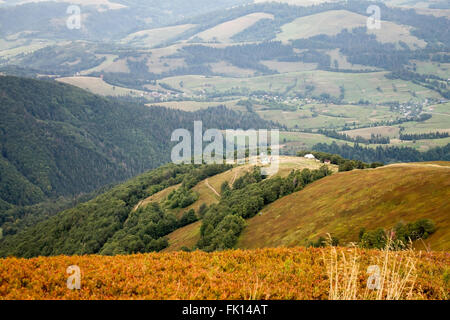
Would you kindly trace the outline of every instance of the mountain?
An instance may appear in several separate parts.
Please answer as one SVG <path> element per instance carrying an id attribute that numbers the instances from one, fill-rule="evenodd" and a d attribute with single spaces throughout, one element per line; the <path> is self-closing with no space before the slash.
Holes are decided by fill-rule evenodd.
<path id="1" fill-rule="evenodd" d="M 143 102 L 186 111 L 198 110 L 211 105 L 223 104 L 233 110 L 254 112 L 265 120 L 278 122 L 286 127 L 284 153 L 294 155 L 299 149 L 310 150 L 320 142 L 328 145 L 334 141 L 341 145 L 357 140 L 372 146 L 407 147 L 422 151 L 450 143 L 450 138 L 434 134 L 448 131 L 450 118 L 448 111 L 450 93 L 448 80 L 450 76 L 449 44 L 450 16 L 443 0 L 428 3 L 388 1 L 378 2 L 357 0 L 349 1 L 218 1 L 213 3 L 201 0 L 190 3 L 134 0 L 130 1 L 103 1 L 81 6 L 83 18 L 80 31 L 65 28 L 67 1 L 44 2 L 2 7 L 0 13 L 4 35 L 0 45 L 0 72 L 20 76 L 52 78 L 101 95 L 135 98 Z M 372 5 L 377 5 L 381 13 L 380 29 L 366 26 L 371 14 L 366 11 Z M 416 134 L 421 139 L 402 140 L 406 136 Z M 396 161 L 421 161 L 417 155 L 412 159 L 396 159 Z M 331 136 L 323 130 L 334 131 L 340 134 Z M 35 7 L 38 17 L 30 13 Z"/>
<path id="2" fill-rule="evenodd" d="M 26 38 L 31 39 L 35 38 L 52 40 L 57 39 L 108 40 L 121 37 L 135 30 L 164 26 L 195 15 L 246 3 L 248 1 L 236 0 L 218 0 L 213 2 L 205 0 L 194 0 L 187 3 L 185 1 L 173 0 L 169 2 L 160 0 L 121 0 L 111 1 L 107 0 L 45 1 L 21 1 L 7 0 L 4 4 L 0 3 L 0 13 L 1 29 L 0 34 L 4 37 L 16 34 L 22 34 Z M 68 29 L 66 23 L 70 16 L 77 12 L 68 10 L 70 6 L 78 6 L 82 15 L 81 29 Z"/>
<path id="3" fill-rule="evenodd" d="M 2 116 L 0 120 L 0 208 L 35 204 L 51 197 L 75 195 L 90 192 L 108 184 L 125 180 L 170 161 L 171 147 L 175 144 L 170 142 L 171 132 L 178 128 L 192 129 L 194 120 L 203 120 L 205 128 L 231 129 L 235 128 L 266 127 L 271 125 L 254 114 L 244 114 L 219 107 L 201 110 L 193 113 L 159 107 L 150 107 L 131 102 L 118 101 L 97 96 L 72 86 L 52 81 L 43 81 L 6 76 L 0 76 L 0 109 Z"/>

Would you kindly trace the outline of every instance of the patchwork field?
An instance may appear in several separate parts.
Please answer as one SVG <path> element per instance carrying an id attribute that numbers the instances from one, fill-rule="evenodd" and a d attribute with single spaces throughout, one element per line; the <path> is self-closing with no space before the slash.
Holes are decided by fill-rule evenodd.
<path id="1" fill-rule="evenodd" d="M 368 66 L 355 64 L 348 62 L 346 57 L 340 53 L 339 49 L 335 49 L 333 50 L 329 50 L 325 52 L 330 56 L 331 62 L 331 67 L 334 68 L 336 67 L 335 62 L 336 62 L 339 69 L 352 70 L 381 70 L 379 69 Z"/>
<path id="2" fill-rule="evenodd" d="M 316 5 L 327 2 L 336 2 L 336 0 L 278 0 L 274 1 L 270 0 L 254 0 L 255 3 L 277 2 L 281 3 L 285 3 L 290 5 L 307 6 Z"/>
<path id="3" fill-rule="evenodd" d="M 433 105 L 434 106 L 427 107 L 424 111 L 431 114 L 432 118 L 422 122 L 407 122 L 400 125 L 405 128 L 404 133 L 423 133 L 441 131 L 448 131 L 450 128 L 450 102 L 445 104 Z"/>
<path id="4" fill-rule="evenodd" d="M 103 57 L 106 59 L 101 64 L 95 67 L 80 72 L 81 75 L 89 75 L 90 73 L 97 72 L 105 71 L 108 72 L 120 72 L 129 73 L 130 71 L 126 63 L 126 60 L 122 59 L 121 62 L 117 62 L 118 57 L 117 55 L 109 54 L 105 54 L 103 55 L 95 55 L 98 57 Z"/>
<path id="5" fill-rule="evenodd" d="M 351 144 L 348 142 L 327 137 L 321 134 L 308 133 L 298 132 L 280 132 L 280 139 L 283 146 L 284 146 L 282 150 L 286 152 L 291 149 L 295 152 L 299 150 L 311 150 L 314 145 L 318 143 L 326 143 L 331 144 L 329 143 L 335 142 L 339 144 Z"/>
<path id="6" fill-rule="evenodd" d="M 416 68 L 416 72 L 422 74 L 428 74 L 426 75 L 432 74 L 440 77 L 444 79 L 450 79 L 450 63 L 440 63 L 428 61 L 415 61 L 413 62 Z"/>
<path id="7" fill-rule="evenodd" d="M 355 125 L 362 126 L 368 126 L 378 121 L 384 121 L 393 120 L 397 118 L 400 114 L 390 111 L 389 107 L 381 106 L 347 105 L 340 105 L 315 103 L 300 106 L 296 111 L 289 111 L 271 110 L 264 106 L 257 106 L 253 109 L 263 118 L 269 120 L 276 121 L 290 128 L 303 129 L 330 129 L 343 128 L 346 124 L 350 127 Z"/>
<path id="8" fill-rule="evenodd" d="M 209 65 L 211 69 L 214 73 L 230 77 L 249 77 L 254 75 L 255 71 L 251 69 L 245 69 L 237 67 L 232 64 L 228 62 L 222 61 L 214 63 L 209 64 Z"/>
<path id="9" fill-rule="evenodd" d="M 274 70 L 281 73 L 298 72 L 315 70 L 317 68 L 317 64 L 315 63 L 293 62 L 288 62 L 272 60 L 264 60 L 266 61 L 261 61 L 261 63 L 269 68 L 269 69 Z"/>
<path id="10" fill-rule="evenodd" d="M 29 54 L 45 47 L 51 45 L 55 43 L 54 41 L 37 39 L 33 41 L 26 40 L 22 39 L 15 39 L 22 34 L 17 34 L 9 37 L 5 39 L 0 39 L 0 58 L 13 58 L 16 56 L 23 54 Z"/>
<path id="11" fill-rule="evenodd" d="M 348 136 L 353 137 L 361 136 L 362 137 L 368 139 L 370 138 L 372 134 L 377 135 L 381 135 L 384 137 L 398 137 L 399 133 L 399 128 L 395 127 L 387 126 L 382 126 L 378 127 L 375 127 L 358 129 L 345 131 L 341 131 L 341 133 L 347 134 Z"/>
<path id="12" fill-rule="evenodd" d="M 274 94 L 284 93 L 288 87 L 290 92 L 300 92 L 304 93 L 306 85 L 314 86 L 314 94 L 328 93 L 335 96 L 339 96 L 341 86 L 345 87 L 345 100 L 349 102 L 357 102 L 360 100 L 367 100 L 373 103 L 378 103 L 394 101 L 404 102 L 411 101 L 416 101 L 426 98 L 440 98 L 439 94 L 421 86 L 408 81 L 398 80 L 390 80 L 385 78 L 386 72 L 377 72 L 353 74 L 317 70 L 313 71 L 295 72 L 281 74 L 244 78 L 209 77 L 192 75 L 188 76 L 179 76 L 166 78 L 161 80 L 175 88 L 193 92 L 214 92 L 219 93 L 233 89 L 237 89 L 243 92 L 263 90 Z M 184 85 L 182 89 L 179 84 L 182 81 Z"/>

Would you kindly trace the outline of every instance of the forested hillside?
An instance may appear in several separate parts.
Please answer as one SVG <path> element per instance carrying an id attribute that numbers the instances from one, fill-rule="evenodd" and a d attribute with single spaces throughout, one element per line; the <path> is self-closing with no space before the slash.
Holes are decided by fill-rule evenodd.
<path id="1" fill-rule="evenodd" d="M 243 114 L 221 107 L 190 113 L 158 107 L 148 107 L 129 102 L 126 103 L 100 97 L 74 87 L 55 82 L 9 77 L 0 77 L 0 175 L 0 208 L 5 209 L 12 205 L 30 205 L 44 200 L 49 197 L 73 195 L 92 191 L 107 184 L 124 180 L 169 161 L 171 148 L 170 137 L 173 130 L 179 128 L 191 129 L 195 120 L 203 120 L 203 128 L 235 128 L 266 127 L 271 126 L 254 114 Z"/>

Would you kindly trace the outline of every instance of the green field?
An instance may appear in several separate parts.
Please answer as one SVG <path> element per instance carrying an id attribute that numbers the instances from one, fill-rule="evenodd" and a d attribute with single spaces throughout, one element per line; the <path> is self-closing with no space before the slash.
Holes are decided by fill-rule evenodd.
<path id="1" fill-rule="evenodd" d="M 411 121 L 396 125 L 386 126 L 367 127 L 359 129 L 340 131 L 352 137 L 360 136 L 364 138 L 370 138 L 372 134 L 391 138 L 390 146 L 404 146 L 413 148 L 424 151 L 434 147 L 440 147 L 444 146 L 450 142 L 450 138 L 432 139 L 424 139 L 413 141 L 403 141 L 399 140 L 400 128 L 404 128 L 403 134 L 412 134 L 440 132 L 450 132 L 450 114 L 444 112 L 450 112 L 450 103 L 428 106 L 424 111 L 428 113 L 432 110 L 432 118 L 422 122 Z M 299 114 L 307 112 L 305 111 L 289 112 L 273 111 L 258 112 L 262 117 L 268 120 L 277 120 L 291 128 L 296 124 L 302 129 L 309 129 L 328 128 L 333 129 L 343 125 L 344 122 L 342 118 L 325 116 L 320 115 L 316 117 L 301 118 Z M 317 143 L 328 143 L 336 142 L 340 144 L 346 143 L 351 145 L 354 143 L 327 137 L 321 134 L 314 133 L 292 132 L 281 132 L 280 137 L 281 143 L 285 146 L 285 150 L 294 149 L 310 150 Z M 365 118 L 364 108 L 370 109 L 372 107 L 356 106 L 348 106 L 349 108 L 362 109 L 358 112 L 353 112 L 357 124 L 368 125 L 371 121 L 375 119 L 375 111 L 378 115 L 377 120 L 388 120 L 397 115 L 385 107 L 373 107 L 374 117 Z M 346 106 L 333 106 L 338 109 L 341 108 L 351 113 L 351 109 L 346 109 Z M 315 105 L 316 110 L 321 110 L 325 105 Z M 374 147 L 379 146 L 378 144 L 372 144 L 368 147 Z"/>
<path id="2" fill-rule="evenodd" d="M 431 114 L 433 117 L 423 122 L 407 122 L 400 125 L 405 128 L 405 133 L 423 133 L 440 131 L 442 132 L 450 130 L 450 103 L 443 104 L 435 105 L 425 108 L 424 111 Z"/>
<path id="3" fill-rule="evenodd" d="M 444 79 L 450 79 L 450 63 L 441 63 L 429 61 L 414 61 L 413 63 L 415 64 L 416 68 L 416 72 L 422 74 L 430 74 L 438 76 Z"/>

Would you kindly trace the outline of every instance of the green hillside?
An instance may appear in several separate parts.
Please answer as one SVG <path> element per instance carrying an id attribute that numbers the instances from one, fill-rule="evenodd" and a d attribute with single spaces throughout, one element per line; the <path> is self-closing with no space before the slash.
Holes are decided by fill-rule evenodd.
<path id="1" fill-rule="evenodd" d="M 166 247 L 164 236 L 181 226 L 182 221 L 158 206 L 147 206 L 137 210 L 133 210 L 140 200 L 148 197 L 170 186 L 182 183 L 189 184 L 193 181 L 199 181 L 231 168 L 225 165 L 196 166 L 192 165 L 177 165 L 169 164 L 144 174 L 116 187 L 92 200 L 60 213 L 17 234 L 5 237 L 0 242 L 0 256 L 12 255 L 28 257 L 40 255 L 75 254 L 92 254 L 96 253 L 111 254 L 138 252 L 158 251 Z"/>
<path id="2" fill-rule="evenodd" d="M 123 184 L 117 186 L 90 201 L 64 211 L 14 235 L 6 235 L 0 242 L 0 256 L 19 256 L 93 254 L 111 255 L 157 251 L 169 251 L 198 248 L 207 251 L 212 251 L 235 247 L 246 249 L 268 247 L 308 245 L 327 233 L 331 233 L 342 245 L 358 241 L 359 232 L 363 228 L 367 231 L 383 228 L 392 228 L 398 223 L 411 223 L 421 219 L 431 219 L 436 226 L 436 231 L 424 242 L 434 250 L 446 250 L 450 246 L 447 217 L 449 210 L 449 162 L 398 164 L 375 169 L 356 170 L 330 174 L 337 169 L 333 165 L 326 170 L 319 161 L 283 156 L 280 174 L 265 178 L 255 169 L 248 165 L 233 168 L 225 165 L 167 165 L 148 172 Z M 417 241 L 416 245 L 423 247 L 423 243 Z"/>

